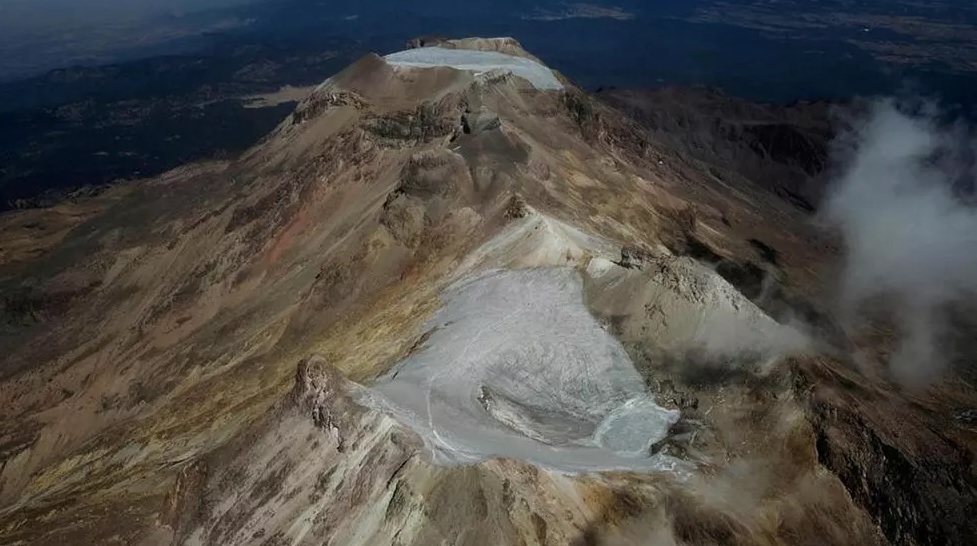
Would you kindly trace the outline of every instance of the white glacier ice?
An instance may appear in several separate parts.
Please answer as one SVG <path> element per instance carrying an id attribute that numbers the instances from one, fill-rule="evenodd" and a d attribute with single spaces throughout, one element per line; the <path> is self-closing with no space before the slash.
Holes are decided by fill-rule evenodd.
<path id="1" fill-rule="evenodd" d="M 426 68 L 444 66 L 481 73 L 497 70 L 504 70 L 527 80 L 540 90 L 558 90 L 564 87 L 549 68 L 531 59 L 515 56 L 493 51 L 483 51 L 445 48 L 439 47 L 423 47 L 390 54 L 384 57 L 387 63 L 397 66 Z"/>
<path id="2" fill-rule="evenodd" d="M 568 266 L 513 270 L 493 270 L 457 283 L 444 293 L 445 306 L 426 326 L 433 332 L 423 347 L 375 383 L 365 396 L 365 403 L 395 414 L 424 438 L 436 463 L 451 464 L 475 462 L 494 457 L 517 458 L 559 471 L 578 472 L 609 470 L 678 470 L 683 463 L 663 455 L 649 455 L 651 445 L 663 439 L 680 414 L 656 405 L 621 344 L 598 324 L 584 305 L 580 273 Z"/>

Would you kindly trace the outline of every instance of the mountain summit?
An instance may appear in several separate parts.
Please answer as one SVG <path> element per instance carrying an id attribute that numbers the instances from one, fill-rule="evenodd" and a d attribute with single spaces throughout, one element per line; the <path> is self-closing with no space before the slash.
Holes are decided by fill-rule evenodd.
<path id="1" fill-rule="evenodd" d="M 386 56 L 368 55 L 322 83 L 263 141 L 236 160 L 188 165 L 154 179 L 118 186 L 88 200 L 2 215 L 0 290 L 3 295 L 0 456 L 0 542 L 7 544 L 805 544 L 964 543 L 973 530 L 973 440 L 940 420 L 933 397 L 908 405 L 895 389 L 868 381 L 846 362 L 850 345 L 818 302 L 817 267 L 833 259 L 833 246 L 810 227 L 804 208 L 762 183 L 719 176 L 620 110 L 585 92 L 510 39 L 416 40 L 421 47 Z"/>

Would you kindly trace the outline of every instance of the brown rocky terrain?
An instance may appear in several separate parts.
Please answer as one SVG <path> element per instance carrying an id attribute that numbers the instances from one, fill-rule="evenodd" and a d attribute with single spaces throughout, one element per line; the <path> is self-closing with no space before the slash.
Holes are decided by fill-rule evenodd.
<path id="1" fill-rule="evenodd" d="M 324 82 L 264 141 L 234 161 L 196 164 L 71 203 L 0 215 L 0 353 L 0 544 L 970 544 L 977 533 L 977 477 L 975 424 L 963 411 L 977 407 L 973 387 L 955 378 L 925 391 L 900 389 L 850 367 L 847 341 L 839 343 L 818 280 L 834 259 L 835 245 L 814 231 L 797 201 L 738 163 L 723 163 L 733 136 L 750 135 L 765 146 L 791 140 L 785 152 L 755 148 L 757 173 L 808 172 L 798 162 L 824 135 L 822 125 L 754 130 L 750 123 L 716 141 L 722 177 L 688 157 L 706 133 L 664 141 L 664 132 L 573 86 L 544 91 L 506 72 L 396 67 L 371 54 Z M 569 268 L 591 313 L 622 345 L 657 401 L 682 417 L 653 449 L 683 462 L 689 472 L 565 472 L 516 458 L 490 457 L 467 464 L 440 465 L 409 419 L 362 402 L 373 383 L 411 355 L 431 350 L 428 323 L 444 305 L 439 295 L 456 281 L 496 269 Z M 465 40 L 449 46 L 531 57 L 513 40 Z M 703 320 L 726 317 L 722 347 L 699 353 Z M 802 314 L 814 330 L 803 344 L 782 335 L 789 314 Z"/>
<path id="2" fill-rule="evenodd" d="M 654 90 L 629 90 L 613 89 L 599 90 L 598 97 L 626 112 L 649 130 L 650 136 L 662 145 L 670 148 L 687 160 L 702 163 L 701 168 L 721 178 L 746 178 L 769 189 L 803 209 L 814 210 L 821 198 L 825 180 L 821 177 L 828 165 L 829 145 L 837 129 L 831 113 L 832 104 L 825 102 L 800 102 L 785 106 L 755 103 L 725 95 L 721 91 L 702 88 L 665 88 Z"/>

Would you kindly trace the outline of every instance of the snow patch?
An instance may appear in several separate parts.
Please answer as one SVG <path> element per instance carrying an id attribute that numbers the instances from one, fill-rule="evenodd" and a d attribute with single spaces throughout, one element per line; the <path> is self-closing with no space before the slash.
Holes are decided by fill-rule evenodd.
<path id="1" fill-rule="evenodd" d="M 659 407 L 646 392 L 645 385 L 619 341 L 601 328 L 584 305 L 581 274 L 570 267 L 554 267 L 516 270 L 494 270 L 457 282 L 444 293 L 445 306 L 426 326 L 432 333 L 422 350 L 405 360 L 364 394 L 363 403 L 394 414 L 424 438 L 436 463 L 447 464 L 472 463 L 499 456 L 526 460 L 557 471 L 576 472 L 611 470 L 680 470 L 682 462 L 664 455 L 649 455 L 650 446 L 666 437 L 669 427 L 679 419 L 679 413 Z"/>
<path id="2" fill-rule="evenodd" d="M 472 71 L 479 74 L 497 70 L 506 71 L 529 81 L 535 88 L 543 90 L 558 90 L 564 88 L 551 69 L 534 60 L 493 51 L 483 51 L 445 48 L 439 47 L 423 47 L 390 54 L 384 57 L 387 62 L 394 66 L 425 68 L 444 66 L 467 71 Z"/>

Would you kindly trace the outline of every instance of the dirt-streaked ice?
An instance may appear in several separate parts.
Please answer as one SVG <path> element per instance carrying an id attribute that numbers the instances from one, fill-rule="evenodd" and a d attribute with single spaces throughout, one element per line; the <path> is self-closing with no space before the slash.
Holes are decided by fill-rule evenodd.
<path id="1" fill-rule="evenodd" d="M 539 89 L 559 90 L 564 87 L 549 68 L 531 59 L 515 56 L 493 51 L 483 51 L 445 48 L 439 47 L 425 47 L 402 51 L 385 56 L 385 60 L 391 65 L 422 68 L 444 66 L 479 73 L 483 73 L 495 70 L 504 70 L 527 80 Z"/>
<path id="2" fill-rule="evenodd" d="M 560 471 L 577 472 L 619 469 L 672 470 L 681 463 L 662 455 L 649 456 L 649 447 L 666 436 L 669 427 L 679 419 L 679 413 L 659 407 L 646 392 L 645 385 L 620 343 L 596 322 L 583 302 L 581 275 L 573 268 L 552 267 L 516 270 L 494 270 L 457 283 L 444 293 L 445 306 L 426 326 L 433 332 L 422 348 L 378 381 L 365 396 L 368 404 L 395 414 L 424 437 L 436 461 L 447 464 L 474 462 L 494 457 L 518 458 Z"/>

